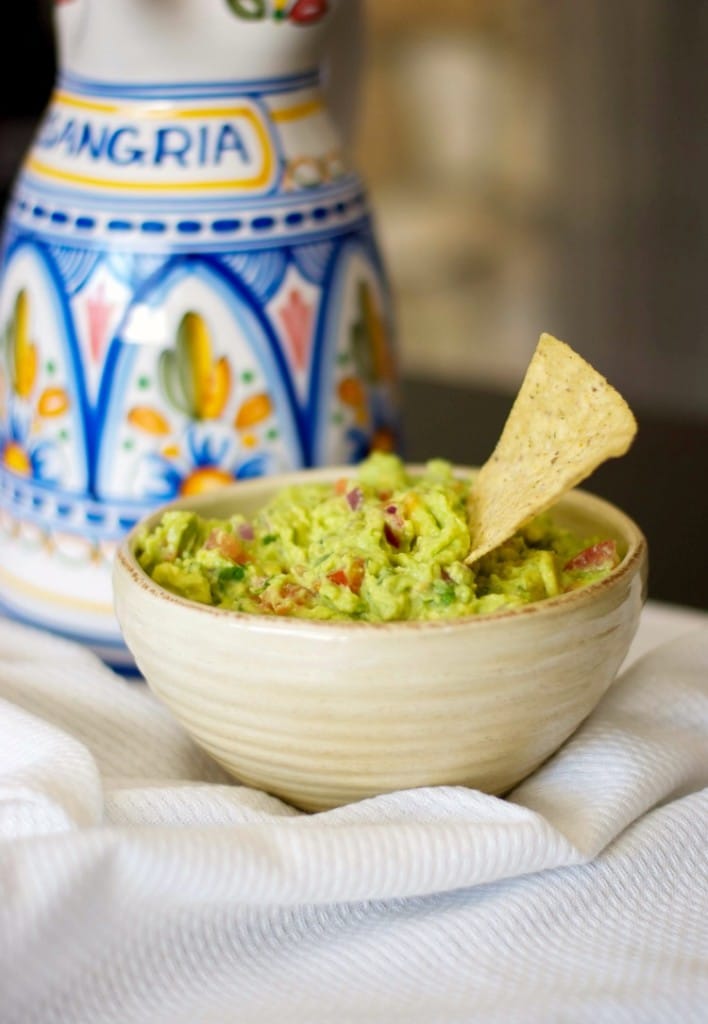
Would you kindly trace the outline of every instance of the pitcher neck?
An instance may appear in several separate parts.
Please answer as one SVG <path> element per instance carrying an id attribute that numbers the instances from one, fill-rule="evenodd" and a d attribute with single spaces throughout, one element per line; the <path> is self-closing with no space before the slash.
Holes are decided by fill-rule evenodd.
<path id="1" fill-rule="evenodd" d="M 316 85 L 337 0 L 309 0 L 305 8 L 320 13 L 305 24 L 287 19 L 298 6 L 297 0 L 261 0 L 238 6 L 226 0 L 172 0 L 168 3 L 135 0 L 72 0 L 56 7 L 60 81 L 83 84 L 87 92 L 93 84 L 101 90 L 137 95 L 146 90 L 169 92 L 180 87 L 221 86 L 231 92 L 239 82 L 251 90 L 262 82 L 266 87 Z M 262 11 L 262 17 L 245 17 L 233 12 L 240 10 Z"/>

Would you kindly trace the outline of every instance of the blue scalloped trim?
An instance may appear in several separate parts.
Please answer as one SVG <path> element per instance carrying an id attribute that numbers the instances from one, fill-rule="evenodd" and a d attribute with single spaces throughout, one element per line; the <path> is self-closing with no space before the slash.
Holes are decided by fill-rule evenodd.
<path id="1" fill-rule="evenodd" d="M 252 217 L 188 217 L 175 221 L 153 216 L 148 218 L 134 217 L 114 217 L 103 224 L 98 218 L 70 212 L 60 208 L 50 208 L 48 204 L 30 204 L 24 199 L 15 200 L 15 209 L 24 214 L 30 213 L 33 220 L 54 225 L 61 231 L 78 230 L 84 237 L 101 228 L 116 236 L 124 237 L 131 234 L 158 236 L 174 231 L 185 238 L 200 236 L 211 236 L 223 241 L 250 231 L 260 236 L 269 236 L 282 233 L 285 237 L 294 235 L 294 229 L 315 228 L 320 227 L 332 218 L 356 211 L 364 212 L 366 208 L 366 195 L 359 191 L 349 199 L 320 205 L 308 211 L 291 211 L 280 216 L 260 214 Z"/>
<path id="2" fill-rule="evenodd" d="M 22 518 L 46 529 L 60 528 L 62 532 L 71 533 L 94 540 L 118 540 L 144 516 L 154 509 L 154 502 L 96 500 L 85 494 L 76 494 L 23 478 L 4 469 L 0 469 L 0 505 L 11 511 L 21 510 Z"/>

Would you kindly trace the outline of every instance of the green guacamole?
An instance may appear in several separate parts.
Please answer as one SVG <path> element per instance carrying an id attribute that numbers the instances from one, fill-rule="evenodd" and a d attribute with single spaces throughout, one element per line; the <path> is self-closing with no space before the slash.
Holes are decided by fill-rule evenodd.
<path id="1" fill-rule="evenodd" d="M 156 583 L 185 598 L 231 610 L 326 620 L 361 620 L 369 622 L 445 619 L 512 608 L 552 597 L 606 575 L 619 561 L 614 541 L 578 538 L 554 525 L 548 516 L 538 518 L 471 567 L 463 563 L 471 547 L 466 504 L 471 482 L 454 476 L 451 465 L 439 459 L 428 462 L 423 473 L 413 479 L 395 455 L 376 453 L 333 484 L 312 484 L 285 488 L 251 519 L 237 513 L 225 520 L 204 519 L 190 511 L 166 511 L 157 525 L 139 536 L 135 550 L 140 564 Z"/>

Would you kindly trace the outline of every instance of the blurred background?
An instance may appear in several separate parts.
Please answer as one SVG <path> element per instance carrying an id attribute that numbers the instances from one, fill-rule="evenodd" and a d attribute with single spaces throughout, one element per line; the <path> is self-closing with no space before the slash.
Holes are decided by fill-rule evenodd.
<path id="1" fill-rule="evenodd" d="M 357 157 L 371 184 L 398 296 L 404 366 L 411 372 L 515 390 L 537 335 L 543 328 L 569 341 L 639 405 L 700 416 L 708 414 L 708 338 L 706 332 L 708 133 L 708 4 L 702 0 L 444 0 L 412 4 L 402 0 L 368 1 L 369 47 Z"/>
<path id="2" fill-rule="evenodd" d="M 620 503 L 642 523 L 654 550 L 653 595 L 708 607 L 708 586 L 702 576 L 708 481 L 708 338 L 707 334 L 708 206 L 708 2 L 701 0 L 379 0 L 363 0 L 367 22 L 366 55 L 355 136 L 355 159 L 368 182 L 396 301 L 410 455 L 417 458 L 443 453 L 458 461 L 481 462 L 492 448 L 541 330 L 568 341 L 624 392 L 640 419 L 640 437 L 630 456 L 598 471 L 591 488 Z M 54 66 L 49 0 L 24 0 L 3 14 L 13 56 L 0 64 L 0 188 L 3 200 L 51 87 Z"/>

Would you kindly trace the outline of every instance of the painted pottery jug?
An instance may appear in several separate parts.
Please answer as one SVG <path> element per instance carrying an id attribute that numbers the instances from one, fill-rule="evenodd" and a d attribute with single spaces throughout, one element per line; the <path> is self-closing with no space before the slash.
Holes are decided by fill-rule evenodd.
<path id="1" fill-rule="evenodd" d="M 389 301 L 361 182 L 348 166 L 322 91 L 322 63 L 331 29 L 347 0 L 66 0 L 57 5 L 60 74 L 49 106 L 16 185 L 5 219 L 0 300 L 0 607 L 12 616 L 85 641 L 115 665 L 128 661 L 112 611 L 111 564 L 116 545 L 127 529 L 157 504 L 238 479 L 309 465 L 355 461 L 373 447 L 396 447 L 397 421 Z"/>

